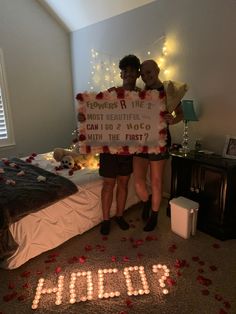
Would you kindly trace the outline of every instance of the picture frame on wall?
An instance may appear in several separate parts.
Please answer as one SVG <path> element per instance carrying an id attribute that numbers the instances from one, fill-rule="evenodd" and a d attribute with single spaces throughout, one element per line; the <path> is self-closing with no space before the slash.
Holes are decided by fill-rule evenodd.
<path id="1" fill-rule="evenodd" d="M 223 157 L 227 158 L 236 159 L 236 136 L 227 135 L 226 137 L 225 144 L 223 152 Z"/>

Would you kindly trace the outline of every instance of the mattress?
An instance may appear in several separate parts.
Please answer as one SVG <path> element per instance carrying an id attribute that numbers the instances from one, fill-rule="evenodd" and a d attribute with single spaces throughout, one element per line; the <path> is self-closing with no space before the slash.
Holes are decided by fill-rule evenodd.
<path id="1" fill-rule="evenodd" d="M 102 179 L 98 173 L 98 169 L 83 169 L 76 171 L 70 176 L 68 169 L 60 170 L 59 174 L 73 181 L 78 187 L 78 192 L 39 211 L 28 215 L 17 222 L 10 225 L 10 231 L 18 247 L 14 254 L 1 263 L 1 267 L 12 269 L 17 268 L 32 258 L 44 252 L 52 249 L 58 246 L 73 237 L 81 234 L 94 227 L 102 221 L 101 193 L 102 183 Z M 59 165 L 52 157 L 51 153 L 38 155 L 32 163 L 48 171 L 55 172 L 55 168 Z M 133 177 L 131 176 L 127 201 L 126 205 L 126 209 L 139 201 L 134 190 Z M 111 216 L 115 215 L 116 205 L 114 196 L 111 211 Z"/>

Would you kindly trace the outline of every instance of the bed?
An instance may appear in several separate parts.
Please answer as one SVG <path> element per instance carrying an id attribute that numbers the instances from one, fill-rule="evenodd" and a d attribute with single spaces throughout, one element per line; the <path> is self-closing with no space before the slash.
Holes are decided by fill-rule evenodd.
<path id="1" fill-rule="evenodd" d="M 102 213 L 100 196 L 102 185 L 102 180 L 98 173 L 98 169 L 89 169 L 87 168 L 76 171 L 71 175 L 67 169 L 58 171 L 59 176 L 70 180 L 76 188 L 73 193 L 45 207 L 43 207 L 24 216 L 16 221 L 9 224 L 7 233 L 4 240 L 9 248 L 8 252 L 5 256 L 1 255 L 0 267 L 10 269 L 15 269 L 34 257 L 42 253 L 58 246 L 73 237 L 81 234 L 100 223 L 102 219 Z M 32 160 L 32 164 L 38 168 L 47 171 L 47 173 L 54 173 L 59 165 L 52 157 L 52 153 L 38 155 Z M 129 191 L 126 206 L 127 209 L 139 201 L 134 190 L 132 175 L 129 184 Z M 115 214 L 116 205 L 114 199 L 111 210 L 111 217 Z"/>

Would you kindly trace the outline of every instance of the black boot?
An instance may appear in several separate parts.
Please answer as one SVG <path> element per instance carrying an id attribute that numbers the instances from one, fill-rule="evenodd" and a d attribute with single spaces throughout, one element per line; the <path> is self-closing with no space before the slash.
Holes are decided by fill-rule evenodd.
<path id="1" fill-rule="evenodd" d="M 110 220 L 103 220 L 101 224 L 100 231 L 101 234 L 104 235 L 108 235 L 110 231 Z"/>
<path id="2" fill-rule="evenodd" d="M 150 218 L 149 218 L 147 223 L 145 227 L 142 229 L 145 231 L 153 231 L 155 228 L 157 224 L 158 218 L 158 211 L 154 211 L 152 210 Z"/>
<path id="3" fill-rule="evenodd" d="M 147 221 L 149 217 L 150 211 L 152 204 L 151 200 L 151 196 L 149 196 L 149 199 L 145 202 L 141 202 L 143 203 L 142 218 L 145 221 Z"/>
<path id="4" fill-rule="evenodd" d="M 124 216 L 116 216 L 115 219 L 116 223 L 119 225 L 120 229 L 124 230 L 128 230 L 130 226 L 129 225 L 125 220 L 123 217 Z"/>

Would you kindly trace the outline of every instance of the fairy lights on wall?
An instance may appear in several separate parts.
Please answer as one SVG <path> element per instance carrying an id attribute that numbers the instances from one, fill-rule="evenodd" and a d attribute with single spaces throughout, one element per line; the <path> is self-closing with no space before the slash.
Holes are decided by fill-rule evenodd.
<path id="1" fill-rule="evenodd" d="M 108 89 L 112 86 L 119 86 L 121 83 L 119 65 L 119 61 L 123 56 L 116 57 L 92 48 L 91 53 L 90 67 L 91 65 L 90 79 L 88 82 L 88 91 L 94 91 L 96 92 Z M 140 59 L 142 61 L 146 59 L 154 59 L 158 64 L 161 70 L 160 75 L 161 79 L 165 80 L 169 79 L 171 74 L 171 70 L 167 63 L 167 58 L 169 54 L 169 47 L 167 39 L 164 35 L 160 37 L 150 45 L 144 49 L 136 49 L 135 55 L 137 55 Z M 137 85 L 142 88 L 143 84 L 141 79 L 138 78 Z M 124 54 L 127 55 L 131 52 Z"/>

